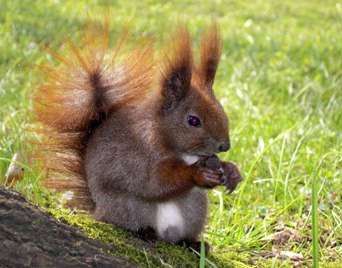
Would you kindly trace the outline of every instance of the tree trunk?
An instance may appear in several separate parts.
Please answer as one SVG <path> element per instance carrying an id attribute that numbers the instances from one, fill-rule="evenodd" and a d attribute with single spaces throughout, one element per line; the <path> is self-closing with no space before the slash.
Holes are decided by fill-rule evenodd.
<path id="1" fill-rule="evenodd" d="M 104 253 L 108 247 L 102 241 L 89 239 L 80 231 L 76 228 L 58 221 L 49 214 L 43 211 L 29 201 L 21 194 L 10 189 L 0 185 L 0 267 L 106 267 L 137 267 L 128 263 L 123 258 L 114 256 Z M 110 251 L 113 252 L 112 246 Z"/>

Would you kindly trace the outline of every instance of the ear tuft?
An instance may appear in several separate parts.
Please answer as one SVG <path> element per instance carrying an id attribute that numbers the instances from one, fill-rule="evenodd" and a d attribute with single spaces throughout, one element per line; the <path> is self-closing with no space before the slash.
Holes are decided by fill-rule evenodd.
<path id="1" fill-rule="evenodd" d="M 213 84 L 220 57 L 221 51 L 221 40 L 218 28 L 216 23 L 212 22 L 211 26 L 207 30 L 202 36 L 201 40 L 200 49 L 200 62 L 198 70 L 199 70 L 199 77 L 203 80 L 204 84 L 211 88 Z"/>
<path id="2" fill-rule="evenodd" d="M 172 110 L 186 95 L 189 89 L 191 80 L 193 60 L 191 39 L 187 29 L 180 21 L 176 32 L 172 33 L 170 37 L 171 44 L 165 52 L 162 69 L 162 77 L 161 81 L 162 95 L 164 99 L 163 106 L 164 110 Z"/>

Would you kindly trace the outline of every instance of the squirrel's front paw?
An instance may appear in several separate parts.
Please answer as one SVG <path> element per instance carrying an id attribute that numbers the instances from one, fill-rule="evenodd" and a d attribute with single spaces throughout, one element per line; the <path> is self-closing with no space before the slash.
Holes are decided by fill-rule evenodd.
<path id="1" fill-rule="evenodd" d="M 232 193 L 232 191 L 236 188 L 237 184 L 243 180 L 243 179 L 236 165 L 230 162 L 221 162 L 221 167 L 223 170 L 223 174 L 222 179 L 223 177 L 223 182 L 222 184 L 226 186 L 226 188 L 228 191 L 228 193 Z"/>
<path id="2" fill-rule="evenodd" d="M 220 161 L 218 157 L 215 155 L 213 155 L 199 163 L 202 167 L 206 167 L 216 171 L 218 171 L 222 172 L 221 183 L 221 185 L 224 185 L 228 191 L 228 193 L 232 193 L 232 192 L 236 187 L 239 182 L 242 181 L 242 177 L 236 165 L 230 162 L 226 162 Z"/>
<path id="3" fill-rule="evenodd" d="M 198 168 L 194 175 L 194 179 L 197 185 L 202 186 L 200 187 L 212 188 L 223 183 L 222 172 L 219 170 L 213 170 L 209 168 L 205 167 L 198 167 Z"/>

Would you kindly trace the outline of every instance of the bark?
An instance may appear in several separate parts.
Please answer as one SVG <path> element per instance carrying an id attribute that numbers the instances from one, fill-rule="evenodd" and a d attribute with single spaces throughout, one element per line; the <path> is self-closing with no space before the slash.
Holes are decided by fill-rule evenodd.
<path id="1" fill-rule="evenodd" d="M 108 247 L 102 241 L 89 239 L 79 230 L 64 223 L 58 221 L 53 217 L 29 201 L 21 194 L 10 189 L 0 185 L 0 267 L 102 267 L 137 267 L 128 263 L 123 258 L 114 256 L 104 253 Z M 111 246 L 111 252 L 113 252 L 113 246 Z"/>

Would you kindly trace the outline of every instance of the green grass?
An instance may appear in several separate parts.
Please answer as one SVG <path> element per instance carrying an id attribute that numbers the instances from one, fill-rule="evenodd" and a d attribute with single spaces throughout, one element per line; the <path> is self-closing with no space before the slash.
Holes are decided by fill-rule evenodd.
<path id="1" fill-rule="evenodd" d="M 207 266 L 221 266 L 228 257 L 235 266 L 289 267 L 299 262 L 306 266 L 312 266 L 314 261 L 318 261 L 322 267 L 339 267 L 342 262 L 342 141 L 342 4 L 337 1 L 202 1 L 143 1 L 136 3 L 105 1 L 1 1 L 0 7 L 0 177 L 4 176 L 13 154 L 19 151 L 29 152 L 30 148 L 26 141 L 31 103 L 29 98 L 37 78 L 30 63 L 40 63 L 49 59 L 43 49 L 48 43 L 57 50 L 66 35 L 78 39 L 87 21 L 87 14 L 99 16 L 109 8 L 113 15 L 111 33 L 113 43 L 125 21 L 135 18 L 133 38 L 141 35 L 157 40 L 167 38 L 172 20 L 181 15 L 188 24 L 195 44 L 199 42 L 199 34 L 214 16 L 222 31 L 223 51 L 215 85 L 216 94 L 222 102 L 230 120 L 232 148 L 229 153 L 221 155 L 222 159 L 234 161 L 240 167 L 245 179 L 232 195 L 226 195 L 220 187 L 210 192 L 211 202 L 208 225 L 204 233 L 205 238 L 212 246 L 213 257 L 209 256 Z M 15 186 L 35 200 L 47 204 L 53 200 L 39 185 L 40 170 L 23 160 L 26 171 L 24 180 Z M 303 255 L 303 260 L 299 261 L 282 258 L 281 250 Z"/>

